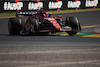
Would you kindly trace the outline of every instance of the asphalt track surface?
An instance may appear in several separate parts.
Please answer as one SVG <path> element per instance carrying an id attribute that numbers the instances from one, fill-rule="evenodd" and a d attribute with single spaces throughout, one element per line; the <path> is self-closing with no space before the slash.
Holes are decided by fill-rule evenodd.
<path id="1" fill-rule="evenodd" d="M 26 36 L 22 35 L 16 36 L 10 36 L 8 32 L 8 28 L 7 24 L 8 18 L 1 18 L 0 21 L 0 67 L 100 67 L 100 11 L 94 11 L 90 12 L 86 12 L 68 13 L 61 14 L 63 15 L 63 19 L 65 19 L 66 16 L 71 15 L 76 16 L 79 20 L 81 24 L 82 28 L 82 31 L 78 33 L 79 34 L 73 36 L 69 36 L 66 32 L 56 33 L 52 35 L 53 34 L 51 34 L 47 36 Z M 53 16 L 57 16 L 56 14 Z"/>

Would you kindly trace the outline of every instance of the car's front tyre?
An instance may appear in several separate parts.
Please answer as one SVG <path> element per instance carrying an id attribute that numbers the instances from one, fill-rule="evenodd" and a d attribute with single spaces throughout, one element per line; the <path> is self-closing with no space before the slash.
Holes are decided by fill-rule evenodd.
<path id="1" fill-rule="evenodd" d="M 66 18 L 66 24 L 64 25 L 67 25 L 72 28 L 72 31 L 68 31 L 66 32 L 70 35 L 77 34 L 77 32 L 81 30 L 81 27 L 79 22 L 77 18 L 73 16 L 69 16 L 67 17 Z"/>
<path id="2" fill-rule="evenodd" d="M 26 24 L 25 29 L 26 27 L 26 31 L 28 35 L 35 33 L 37 33 L 39 29 L 39 25 L 38 21 L 34 18 L 28 18 Z"/>

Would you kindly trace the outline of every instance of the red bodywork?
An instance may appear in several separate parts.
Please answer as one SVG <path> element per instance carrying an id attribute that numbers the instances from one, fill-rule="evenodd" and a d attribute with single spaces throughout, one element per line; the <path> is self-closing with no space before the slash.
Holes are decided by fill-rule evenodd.
<path id="1" fill-rule="evenodd" d="M 71 29 L 62 29 L 60 25 L 56 20 L 56 19 L 58 20 L 59 19 L 62 23 L 62 19 L 60 18 L 58 18 L 63 16 L 62 15 L 58 15 L 58 17 L 56 18 L 55 18 L 51 15 L 53 14 L 49 12 L 43 12 L 42 14 L 38 13 L 36 15 L 37 18 L 41 20 L 40 22 L 44 19 L 48 20 L 49 21 L 50 21 L 57 31 L 71 31 Z M 49 32 L 51 30 L 41 30 L 38 32 Z M 36 17 L 30 16 L 31 17 L 35 18 Z M 42 15 L 45 14 L 45 16 Z"/>
<path id="2" fill-rule="evenodd" d="M 52 24 L 56 29 L 56 30 L 61 31 L 62 30 L 60 25 L 59 24 L 55 19 L 56 18 L 53 18 L 52 14 L 49 12 L 43 12 L 44 15 L 45 13 L 45 17 L 41 18 L 44 19 L 45 19 L 51 22 Z"/>
<path id="3" fill-rule="evenodd" d="M 56 29 L 60 31 L 61 30 L 62 30 L 60 25 L 59 24 L 54 18 L 43 18 L 49 20 Z"/>
<path id="4" fill-rule="evenodd" d="M 62 23 L 62 19 L 60 18 L 59 17 L 62 17 L 62 15 L 58 15 L 58 17 L 58 18 L 54 18 L 50 12 L 45 12 L 41 13 L 46 15 L 45 16 L 41 18 L 40 15 L 36 15 L 40 17 L 40 19 L 43 19 L 41 20 L 45 19 L 51 22 L 54 27 L 55 27 L 57 31 L 71 31 L 71 29 L 62 29 L 60 25 L 56 20 L 57 19 L 59 19 Z M 51 31 L 49 30 L 44 30 L 46 31 L 42 31 L 42 32 Z M 49 16 L 50 15 L 52 16 Z"/>

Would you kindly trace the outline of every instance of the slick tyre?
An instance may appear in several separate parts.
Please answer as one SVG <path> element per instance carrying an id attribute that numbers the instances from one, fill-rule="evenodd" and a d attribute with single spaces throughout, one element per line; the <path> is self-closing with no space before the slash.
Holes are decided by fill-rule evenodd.
<path id="1" fill-rule="evenodd" d="M 28 18 L 26 24 L 26 30 L 28 35 L 30 35 L 34 33 L 37 33 L 38 32 L 39 26 L 38 21 L 34 18 Z"/>
<path id="2" fill-rule="evenodd" d="M 68 26 L 72 28 L 72 31 L 70 31 L 66 32 L 70 35 L 77 34 L 77 32 L 81 30 L 81 27 L 79 22 L 77 18 L 73 16 L 69 16 L 66 18 L 66 22 Z"/>
<path id="3" fill-rule="evenodd" d="M 21 19 L 19 18 L 10 18 L 8 21 L 8 30 L 11 36 L 12 35 L 20 35 L 21 29 L 22 28 L 21 23 Z"/>

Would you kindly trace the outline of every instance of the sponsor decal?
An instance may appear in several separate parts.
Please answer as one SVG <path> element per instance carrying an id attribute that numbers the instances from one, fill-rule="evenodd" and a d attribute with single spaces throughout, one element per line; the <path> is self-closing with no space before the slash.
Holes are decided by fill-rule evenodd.
<path id="1" fill-rule="evenodd" d="M 23 12 L 25 11 L 19 11 L 21 12 L 16 12 L 20 15 L 26 15 L 37 14 L 37 11 L 29 12 L 31 11 L 27 11 Z"/>
<path id="2" fill-rule="evenodd" d="M 92 0 L 94 1 L 86 0 L 85 5 L 87 7 L 92 7 L 97 6 L 98 2 L 98 0 Z"/>
<path id="3" fill-rule="evenodd" d="M 4 2 L 4 10 L 21 10 L 21 9 L 23 6 L 23 2 L 12 3 L 8 2 Z"/>
<path id="4" fill-rule="evenodd" d="M 16 3 L 21 1 L 19 1 L 19 0 L 15 0 Z"/>
<path id="5" fill-rule="evenodd" d="M 41 2 L 39 1 L 41 0 L 37 0 L 37 3 Z"/>
<path id="6" fill-rule="evenodd" d="M 75 0 L 74 2 L 72 1 L 68 1 L 68 5 L 67 3 L 68 8 L 79 8 L 81 4 L 81 1 Z"/>
<path id="7" fill-rule="evenodd" d="M 40 8 L 38 7 L 43 7 L 43 2 L 39 2 L 39 0 L 37 3 L 29 2 L 28 6 L 28 10 L 36 10 Z"/>
<path id="8" fill-rule="evenodd" d="M 56 2 L 49 2 L 49 9 L 54 9 L 61 8 L 63 4 L 62 1 L 58 1 Z"/>

